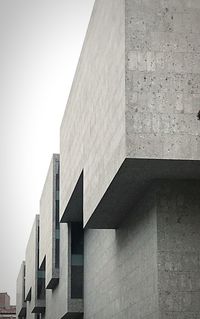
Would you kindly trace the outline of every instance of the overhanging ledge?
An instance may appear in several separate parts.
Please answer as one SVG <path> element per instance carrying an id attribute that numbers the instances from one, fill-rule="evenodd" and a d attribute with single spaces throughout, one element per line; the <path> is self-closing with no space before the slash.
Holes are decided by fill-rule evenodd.
<path id="1" fill-rule="evenodd" d="M 181 160 L 159 159 L 138 159 L 126 158 L 115 176 L 101 200 L 90 218 L 84 224 L 84 228 L 105 229 L 115 229 L 119 227 L 125 216 L 134 206 L 134 205 L 142 196 L 144 192 L 154 180 L 161 179 L 200 179 L 200 161 L 194 160 Z"/>

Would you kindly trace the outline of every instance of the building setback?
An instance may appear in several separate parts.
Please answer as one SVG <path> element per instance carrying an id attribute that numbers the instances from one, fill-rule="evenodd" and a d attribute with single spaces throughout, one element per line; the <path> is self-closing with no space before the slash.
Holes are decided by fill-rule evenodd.
<path id="1" fill-rule="evenodd" d="M 200 315 L 200 245 L 200 164 L 200 123 L 197 117 L 200 107 L 200 6 L 198 0 L 96 0 L 60 130 L 60 155 L 53 155 L 40 202 L 40 214 L 36 218 L 26 251 L 25 294 L 22 268 L 17 281 L 17 318 L 52 319 L 81 318 L 90 319 L 198 319 Z"/>

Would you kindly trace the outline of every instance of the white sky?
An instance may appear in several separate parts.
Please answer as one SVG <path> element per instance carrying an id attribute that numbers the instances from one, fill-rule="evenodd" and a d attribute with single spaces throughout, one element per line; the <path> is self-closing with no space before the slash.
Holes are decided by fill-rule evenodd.
<path id="1" fill-rule="evenodd" d="M 39 200 L 52 154 L 59 151 L 59 129 L 78 60 L 94 2 L 94 0 L 0 0 L 0 149 L 1 153 L 0 160 L 0 292 L 7 291 L 11 297 L 11 302 L 15 304 L 15 293 L 16 279 L 21 263 L 25 255 L 25 249 L 35 215 L 39 210 Z"/>

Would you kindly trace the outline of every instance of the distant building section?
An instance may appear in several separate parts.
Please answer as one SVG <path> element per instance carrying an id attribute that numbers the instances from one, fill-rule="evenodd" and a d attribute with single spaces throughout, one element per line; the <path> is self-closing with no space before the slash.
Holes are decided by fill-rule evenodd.
<path id="1" fill-rule="evenodd" d="M 5 291 L 4 293 L 0 293 L 0 319 L 6 319 L 4 318 L 11 319 L 16 319 L 16 306 L 10 305 L 10 297 Z"/>

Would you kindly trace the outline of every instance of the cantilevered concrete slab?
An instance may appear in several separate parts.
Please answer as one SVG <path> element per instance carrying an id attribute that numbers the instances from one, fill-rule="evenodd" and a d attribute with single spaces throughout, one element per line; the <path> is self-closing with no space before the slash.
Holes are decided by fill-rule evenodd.
<path id="1" fill-rule="evenodd" d="M 85 227 L 117 227 L 125 211 L 120 213 L 120 207 L 127 207 L 128 193 L 132 198 L 137 198 L 140 192 L 140 186 L 156 178 L 166 178 L 166 172 L 170 170 L 169 177 L 180 177 L 177 171 L 181 168 L 181 178 L 191 178 L 199 176 L 200 142 L 200 123 L 197 118 L 197 114 L 200 108 L 200 47 L 197 43 L 200 31 L 199 8 L 196 1 L 165 1 L 155 0 L 151 1 L 121 0 L 96 0 L 94 8 L 68 102 L 61 126 L 61 148 L 60 152 L 61 164 L 61 204 L 60 219 L 73 220 L 77 183 L 83 171 L 83 218 Z M 114 188 L 120 188 L 122 184 L 116 181 L 122 178 L 127 192 L 119 196 Z M 115 209 L 111 203 L 116 201 L 120 205 Z M 113 200 L 106 203 L 107 196 Z M 107 190 L 112 193 L 106 195 Z M 110 204 L 111 211 L 107 209 Z"/>
<path id="2" fill-rule="evenodd" d="M 130 158 L 125 160 L 109 186 L 90 219 L 88 221 L 86 225 L 87 228 L 118 228 L 126 216 L 134 207 L 138 201 L 142 199 L 144 193 L 151 185 L 156 180 L 162 179 L 177 180 L 196 180 L 200 179 L 200 162 L 198 161 L 173 160 L 151 159 L 132 159 Z"/>

